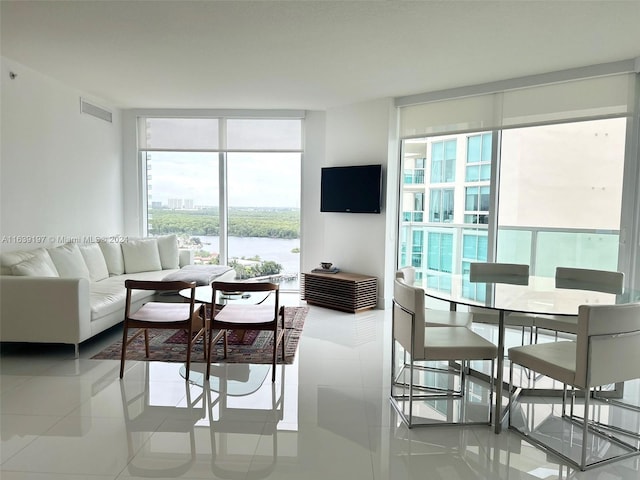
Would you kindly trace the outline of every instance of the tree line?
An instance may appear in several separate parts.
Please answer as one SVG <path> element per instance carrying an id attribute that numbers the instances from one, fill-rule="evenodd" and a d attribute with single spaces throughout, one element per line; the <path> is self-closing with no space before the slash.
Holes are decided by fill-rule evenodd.
<path id="1" fill-rule="evenodd" d="M 236 207 L 229 208 L 228 221 L 228 232 L 229 236 L 289 239 L 299 238 L 300 213 L 299 209 L 255 208 L 243 208 Z M 190 210 L 150 209 L 149 233 L 153 235 L 182 234 L 193 236 L 219 236 L 219 211 L 217 207 L 212 209 Z"/>

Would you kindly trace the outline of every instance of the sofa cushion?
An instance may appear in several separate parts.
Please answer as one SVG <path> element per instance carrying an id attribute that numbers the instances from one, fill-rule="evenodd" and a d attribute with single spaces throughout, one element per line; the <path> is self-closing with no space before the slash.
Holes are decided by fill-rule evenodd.
<path id="1" fill-rule="evenodd" d="M 154 238 L 152 239 L 144 239 L 130 240 L 121 244 L 124 261 L 125 274 L 151 271 L 162 270 L 157 240 Z"/>
<path id="2" fill-rule="evenodd" d="M 58 273 L 52 263 L 45 258 L 44 253 L 39 254 L 31 257 L 16 264 L 11 267 L 11 274 L 17 276 L 29 276 L 52 277 L 59 277 Z"/>
<path id="3" fill-rule="evenodd" d="M 79 245 L 79 248 L 89 271 L 91 281 L 98 281 L 109 277 L 108 267 L 101 249 L 97 243 L 91 243 Z"/>
<path id="4" fill-rule="evenodd" d="M 48 252 L 55 266 L 59 276 L 63 278 L 90 278 L 89 271 L 77 244 L 73 243 L 69 243 L 60 246 L 47 249 Z"/>
<path id="5" fill-rule="evenodd" d="M 90 304 L 92 321 L 121 310 L 123 311 L 123 319 L 126 299 L 126 290 L 124 286 L 124 279 L 120 277 L 112 277 L 100 281 L 90 283 Z M 134 291 L 131 298 L 134 302 L 142 299 L 146 297 L 152 298 L 155 292 L 149 291 Z"/>
<path id="6" fill-rule="evenodd" d="M 179 268 L 179 254 L 178 239 L 176 235 L 167 235 L 163 236 L 157 237 L 158 248 L 162 269 L 174 269 Z"/>
<path id="7" fill-rule="evenodd" d="M 40 253 L 45 252 L 46 254 L 46 249 L 42 248 L 38 248 L 38 249 L 3 252 L 0 256 L 0 274 L 5 275 L 12 275 L 11 267 L 15 265 L 31 258 Z M 48 262 L 53 269 L 56 270 L 49 256 Z"/>
<path id="8" fill-rule="evenodd" d="M 161 280 L 167 272 L 159 271 L 152 271 L 133 274 L 126 274 L 119 276 L 112 276 L 98 282 L 90 282 L 90 299 L 91 315 L 92 321 L 99 319 L 107 315 L 112 314 L 120 310 L 124 311 L 126 298 L 126 289 L 124 285 L 125 280 L 129 279 L 144 280 Z M 131 299 L 135 302 L 147 298 L 153 298 L 155 294 L 153 291 L 133 290 Z"/>
<path id="9" fill-rule="evenodd" d="M 122 275 L 124 272 L 124 264 L 123 255 L 120 243 L 103 241 L 98 243 L 99 246 L 102 251 L 108 269 L 109 275 Z"/>

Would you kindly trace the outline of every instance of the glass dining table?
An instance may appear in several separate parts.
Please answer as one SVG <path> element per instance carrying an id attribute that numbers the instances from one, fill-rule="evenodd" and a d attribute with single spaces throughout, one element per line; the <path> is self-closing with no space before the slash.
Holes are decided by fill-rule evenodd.
<path id="1" fill-rule="evenodd" d="M 502 408 L 502 399 L 504 383 L 505 316 L 511 313 L 521 313 L 535 315 L 577 316 L 580 304 L 622 304 L 640 301 L 640 291 L 626 291 L 621 294 L 614 294 L 588 290 L 588 285 L 566 282 L 557 286 L 555 278 L 530 276 L 526 284 L 520 285 L 496 283 L 475 283 L 469 282 L 468 276 L 454 275 L 443 289 L 425 288 L 426 297 L 448 302 L 451 310 L 455 311 L 459 305 L 484 308 L 496 311 L 498 315 L 498 353 L 495 383 L 496 393 L 495 416 L 495 433 L 500 433 L 505 412 Z"/>

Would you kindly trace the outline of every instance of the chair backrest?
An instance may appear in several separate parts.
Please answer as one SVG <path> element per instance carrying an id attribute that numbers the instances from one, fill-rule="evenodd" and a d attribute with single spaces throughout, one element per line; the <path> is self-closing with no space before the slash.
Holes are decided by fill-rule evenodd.
<path id="1" fill-rule="evenodd" d="M 411 286 L 415 285 L 415 267 L 411 266 L 406 266 L 401 268 L 396 271 L 396 278 L 400 278 L 404 280 L 405 283 Z"/>
<path id="2" fill-rule="evenodd" d="M 565 267 L 557 267 L 555 277 L 557 288 L 577 289 L 604 292 L 606 293 L 619 294 L 623 292 L 624 278 L 624 274 L 621 272 Z"/>
<path id="3" fill-rule="evenodd" d="M 279 285 L 274 283 L 266 282 L 232 282 L 214 281 L 212 284 L 212 288 L 219 291 L 226 292 L 271 291 L 275 291 L 279 290 Z"/>
<path id="4" fill-rule="evenodd" d="M 523 264 L 501 263 L 470 263 L 470 281 L 481 283 L 498 283 L 522 285 L 527 285 L 529 282 L 529 265 Z"/>
<path id="5" fill-rule="evenodd" d="M 425 318 L 425 294 L 424 289 L 407 284 L 403 279 L 396 278 L 394 282 L 393 314 L 393 338 L 399 342 L 415 359 L 420 359 L 415 353 L 424 352 Z M 411 342 L 413 336 L 413 346 Z"/>
<path id="6" fill-rule="evenodd" d="M 191 289 L 190 302 L 191 307 L 190 314 L 188 318 L 192 318 L 195 307 L 195 294 L 196 282 L 194 281 L 189 282 L 183 281 L 151 281 L 127 279 L 125 282 L 126 293 L 125 306 L 125 318 L 129 318 L 131 314 L 132 294 L 132 290 L 142 290 L 165 291 L 175 292 L 186 289 Z"/>
<path id="7" fill-rule="evenodd" d="M 583 388 L 609 384 L 633 379 L 640 378 L 640 303 L 632 303 L 616 305 L 583 305 L 579 306 L 578 331 L 576 342 L 576 374 L 575 385 Z"/>
<path id="8" fill-rule="evenodd" d="M 130 289 L 148 290 L 167 291 L 176 291 L 189 288 L 196 288 L 196 282 L 174 281 L 155 281 L 135 280 L 129 279 L 125 281 L 125 288 Z"/>

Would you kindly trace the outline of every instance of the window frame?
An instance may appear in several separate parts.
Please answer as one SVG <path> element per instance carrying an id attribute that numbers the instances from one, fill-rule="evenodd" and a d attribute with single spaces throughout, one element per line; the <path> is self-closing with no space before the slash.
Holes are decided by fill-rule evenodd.
<path id="1" fill-rule="evenodd" d="M 149 198 L 147 165 L 145 152 L 164 151 L 168 152 L 179 151 L 210 152 L 218 154 L 219 204 L 219 260 L 221 264 L 227 264 L 229 251 L 228 240 L 228 220 L 229 216 L 227 170 L 227 153 L 300 153 L 301 161 L 304 154 L 304 111 L 291 110 L 273 111 L 266 110 L 262 111 L 251 110 L 193 111 L 178 112 L 170 110 L 168 111 L 141 111 L 135 112 L 135 121 L 137 128 L 137 161 L 139 174 L 141 198 L 140 203 L 140 229 L 145 237 L 148 233 Z M 264 148 L 243 148 L 227 149 L 227 121 L 248 120 L 254 121 L 263 120 L 291 120 L 300 122 L 300 135 L 299 148 L 285 148 L 279 149 L 270 147 Z M 169 147 L 155 148 L 146 144 L 148 138 L 140 132 L 145 132 L 145 123 L 147 119 L 165 119 L 182 120 L 217 120 L 218 124 L 217 134 L 218 138 L 214 148 L 173 148 Z"/>

